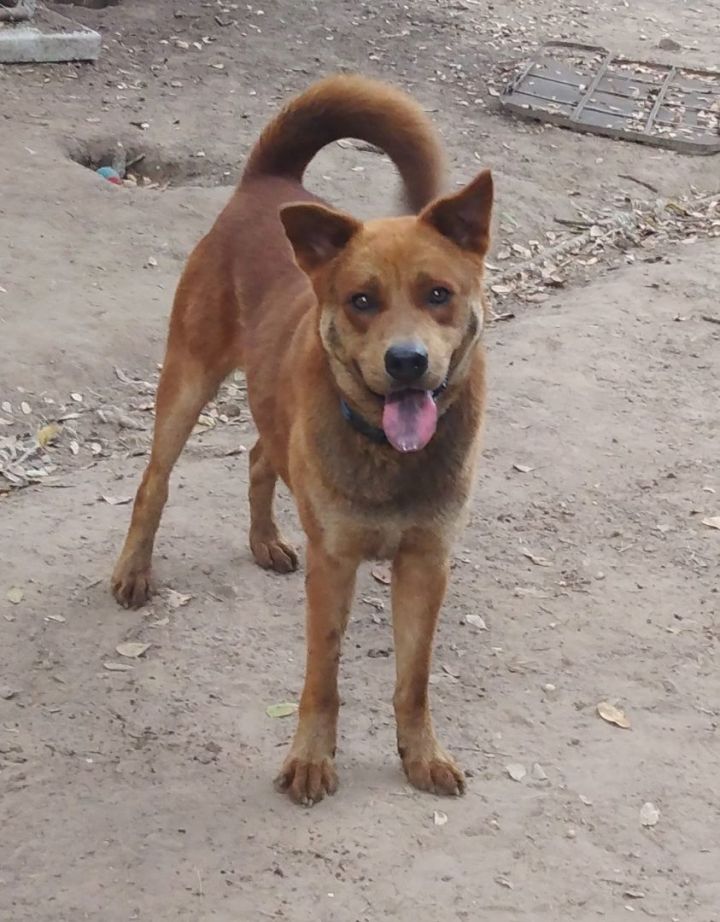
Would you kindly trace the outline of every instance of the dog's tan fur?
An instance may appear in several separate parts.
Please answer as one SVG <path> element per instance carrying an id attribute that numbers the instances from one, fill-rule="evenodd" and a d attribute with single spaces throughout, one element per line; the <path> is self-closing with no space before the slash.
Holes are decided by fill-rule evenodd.
<path id="1" fill-rule="evenodd" d="M 296 734 L 278 781 L 298 803 L 315 802 L 338 787 L 334 761 L 338 707 L 337 676 L 341 642 L 351 606 L 357 567 L 364 559 L 382 557 L 393 561 L 392 599 L 397 678 L 394 700 L 399 750 L 408 779 L 421 789 L 454 795 L 463 791 L 463 775 L 435 738 L 429 711 L 428 689 L 433 633 L 446 588 L 450 547 L 472 488 L 484 398 L 484 362 L 480 339 L 484 318 L 482 279 L 492 203 L 492 180 L 486 170 L 457 195 L 439 198 L 443 159 L 434 132 L 420 108 L 401 92 L 361 77 L 343 76 L 324 80 L 293 101 L 263 133 L 232 199 L 190 257 L 177 290 L 157 400 L 156 423 L 151 458 L 136 497 L 130 529 L 112 580 L 113 593 L 123 606 L 142 605 L 149 596 L 152 547 L 167 495 L 170 472 L 204 405 L 233 368 L 246 370 L 249 401 L 260 436 L 250 454 L 250 546 L 258 564 L 284 573 L 297 568 L 296 554 L 278 532 L 271 505 L 278 476 L 292 489 L 307 538 L 307 669 Z M 402 174 L 412 215 L 362 223 L 326 207 L 300 184 L 306 165 L 323 145 L 345 136 L 358 137 L 386 149 Z M 430 362 L 421 387 L 431 391 L 448 382 L 437 398 L 439 416 L 436 434 L 422 450 L 405 454 L 371 440 L 351 426 L 340 411 L 341 396 L 370 426 L 381 426 L 383 397 L 393 387 L 382 360 L 390 344 L 409 336 L 426 344 Z M 440 284 L 453 292 L 448 304 L 430 307 L 427 292 Z M 370 312 L 354 310 L 352 295 L 370 290 L 377 308 Z"/>

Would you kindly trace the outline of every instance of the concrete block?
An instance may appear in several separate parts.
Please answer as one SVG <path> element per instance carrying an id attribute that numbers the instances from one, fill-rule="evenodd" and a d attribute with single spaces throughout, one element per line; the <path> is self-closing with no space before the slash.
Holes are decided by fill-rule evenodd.
<path id="1" fill-rule="evenodd" d="M 98 58 L 101 47 L 101 37 L 99 33 L 73 22 L 65 17 L 40 7 L 31 20 L 13 23 L 0 21 L 0 64 L 23 63 L 48 63 L 72 61 L 93 61 Z"/>

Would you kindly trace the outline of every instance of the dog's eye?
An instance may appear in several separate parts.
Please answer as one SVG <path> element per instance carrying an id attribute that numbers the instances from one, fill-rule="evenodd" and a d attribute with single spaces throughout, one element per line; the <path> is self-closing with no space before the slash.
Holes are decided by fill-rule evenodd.
<path id="1" fill-rule="evenodd" d="M 376 306 L 374 299 L 369 295 L 365 293 L 356 293 L 351 296 L 350 301 L 355 310 L 362 312 L 367 312 L 373 310 Z"/>
<path id="2" fill-rule="evenodd" d="M 449 301 L 452 296 L 452 292 L 444 286 L 435 286 L 430 292 L 428 296 L 428 303 L 434 306 L 444 305 Z"/>

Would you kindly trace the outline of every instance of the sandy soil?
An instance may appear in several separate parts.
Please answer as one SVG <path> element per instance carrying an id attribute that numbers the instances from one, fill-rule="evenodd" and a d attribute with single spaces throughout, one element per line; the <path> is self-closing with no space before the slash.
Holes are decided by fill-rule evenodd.
<path id="1" fill-rule="evenodd" d="M 104 32 L 104 56 L 96 66 L 0 68 L 0 440 L 30 438 L 43 426 L 65 417 L 44 458 L 39 485 L 0 490 L 0 916 L 8 922 L 286 920 L 618 920 L 632 913 L 671 922 L 716 922 L 720 917 L 718 770 L 719 531 L 702 523 L 720 514 L 718 463 L 719 241 L 701 232 L 637 241 L 584 261 L 576 283 L 525 298 L 521 287 L 506 292 L 498 309 L 515 317 L 488 330 L 490 382 L 486 448 L 470 525 L 459 547 L 437 646 L 434 686 L 436 723 L 469 774 L 464 800 L 437 800 L 407 788 L 394 753 L 388 589 L 364 572 L 344 655 L 339 795 L 310 811 L 295 808 L 270 787 L 294 721 L 267 717 L 268 704 L 298 700 L 303 668 L 302 574 L 280 579 L 253 567 L 247 548 L 246 461 L 253 434 L 241 381 L 231 382 L 186 450 L 159 537 L 157 571 L 162 590 L 150 609 L 133 614 L 117 609 L 106 589 L 149 437 L 152 393 L 172 291 L 185 256 L 220 208 L 252 139 L 281 99 L 328 70 L 360 69 L 406 85 L 433 111 L 448 146 L 455 182 L 488 163 L 499 179 L 496 255 L 567 227 L 555 221 L 605 215 L 626 192 L 652 210 L 655 195 L 623 175 L 650 182 L 662 198 L 718 191 L 718 163 L 516 123 L 499 114 L 491 90 L 537 41 L 560 36 L 602 43 L 634 56 L 669 58 L 656 44 L 668 35 L 681 44 L 680 61 L 712 65 L 720 3 L 644 0 L 626 6 L 580 0 L 559 15 L 556 4 L 456 2 L 302 4 L 272 0 L 261 6 L 127 1 L 113 8 L 74 12 Z M 375 154 L 335 146 L 313 166 L 312 183 L 329 199 L 362 215 L 389 211 L 395 184 L 391 167 Z M 165 188 L 115 188 L 70 159 L 110 148 L 119 140 Z M 620 706 L 632 726 L 622 730 L 597 716 L 601 700 Z M 280 512 L 292 537 L 301 539 L 289 496 L 280 496 Z M 139 660 L 123 658 L 115 648 L 126 641 L 152 644 Z"/>

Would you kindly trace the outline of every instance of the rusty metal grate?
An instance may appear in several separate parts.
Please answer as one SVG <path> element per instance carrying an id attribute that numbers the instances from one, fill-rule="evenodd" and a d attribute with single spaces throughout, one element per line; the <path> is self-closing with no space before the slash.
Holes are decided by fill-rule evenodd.
<path id="1" fill-rule="evenodd" d="M 630 140 L 692 154 L 711 154 L 720 152 L 720 71 L 710 71 L 625 59 L 597 46 L 551 41 L 543 46 L 536 58 L 529 62 L 508 86 L 500 98 L 501 106 L 526 119 L 536 119 L 581 131 Z"/>

